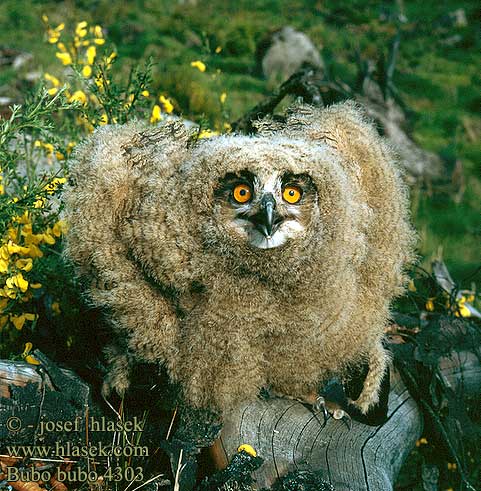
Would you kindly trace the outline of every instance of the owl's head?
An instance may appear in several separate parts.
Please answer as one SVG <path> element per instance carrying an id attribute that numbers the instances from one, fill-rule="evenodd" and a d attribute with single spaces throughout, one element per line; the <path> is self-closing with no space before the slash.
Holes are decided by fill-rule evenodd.
<path id="1" fill-rule="evenodd" d="M 218 254 L 231 257 L 237 263 L 251 268 L 266 267 L 266 256 L 279 264 L 280 260 L 299 261 L 313 257 L 313 250 L 321 248 L 345 231 L 356 207 L 350 203 L 353 196 L 349 182 L 339 163 L 340 157 L 329 146 L 281 135 L 271 136 L 242 136 L 236 135 L 215 138 L 201 144 L 193 154 L 193 158 L 183 169 L 189 174 L 184 177 L 193 194 L 188 200 L 196 205 L 196 212 L 202 214 L 198 219 L 204 245 Z"/>
<path id="2" fill-rule="evenodd" d="M 311 177 L 305 173 L 296 173 L 288 169 L 244 169 L 238 172 L 229 172 L 220 179 L 215 190 L 218 218 L 230 233 L 253 248 L 266 249 L 271 249 L 283 246 L 290 241 L 304 238 L 318 213 L 317 202 L 317 190 Z"/>

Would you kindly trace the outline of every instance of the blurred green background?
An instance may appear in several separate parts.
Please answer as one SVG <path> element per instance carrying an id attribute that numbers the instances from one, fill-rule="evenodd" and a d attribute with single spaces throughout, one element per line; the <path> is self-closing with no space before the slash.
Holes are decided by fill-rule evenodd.
<path id="1" fill-rule="evenodd" d="M 422 257 L 422 265 L 428 267 L 432 257 L 442 256 L 456 280 L 463 284 L 480 265 L 480 223 L 481 179 L 479 168 L 481 151 L 480 84 L 480 29 L 477 17 L 479 3 L 474 1 L 459 2 L 426 0 L 422 2 L 322 1 L 292 0 L 288 2 L 269 0 L 231 2 L 218 0 L 176 1 L 141 0 L 126 2 L 108 0 L 52 1 L 2 0 L 0 12 L 0 46 L 23 50 L 33 55 L 33 64 L 38 71 L 59 74 L 63 68 L 54 55 L 55 49 L 47 43 L 41 16 L 45 13 L 53 26 L 65 21 L 66 29 L 72 30 L 77 22 L 85 20 L 103 27 L 109 40 L 115 44 L 123 68 L 151 56 L 155 64 L 153 72 L 153 92 L 167 94 L 175 103 L 176 112 L 196 121 L 204 120 L 214 127 L 222 120 L 234 121 L 272 91 L 273 87 L 254 73 L 256 44 L 267 32 L 288 24 L 307 33 L 321 52 L 328 66 L 334 68 L 347 79 L 356 75 L 355 54 L 374 59 L 387 48 L 400 25 L 402 40 L 393 81 L 408 108 L 413 137 L 423 148 L 439 153 L 450 162 L 460 161 L 463 167 L 452 176 L 453 165 L 447 167 L 443 184 L 421 182 L 411 189 L 413 218 L 420 235 L 419 251 Z M 0 95 L 21 102 L 27 87 L 18 78 L 18 72 L 12 67 L 0 66 Z M 448 15 L 458 9 L 464 10 L 467 23 L 450 22 Z M 194 60 L 202 60 L 208 67 L 203 74 L 189 65 Z M 225 105 L 220 104 L 219 96 L 223 91 L 228 95 Z M 400 9 L 406 18 L 401 24 L 395 18 Z"/>

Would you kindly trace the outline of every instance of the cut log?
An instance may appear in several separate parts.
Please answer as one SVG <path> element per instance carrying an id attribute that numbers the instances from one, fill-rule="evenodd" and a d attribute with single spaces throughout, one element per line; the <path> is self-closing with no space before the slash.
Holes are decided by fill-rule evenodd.
<path id="1" fill-rule="evenodd" d="M 397 372 L 392 370 L 388 420 L 381 427 L 371 427 L 354 421 L 350 431 L 344 422 L 330 418 L 324 426 L 321 416 L 317 417 L 299 402 L 284 399 L 260 400 L 241 406 L 227 417 L 221 436 L 215 447 L 214 454 L 220 466 L 229 460 L 242 443 L 250 444 L 265 461 L 255 475 L 258 488 L 270 487 L 277 478 L 292 470 L 322 470 L 326 479 L 332 483 L 337 491 L 392 491 L 399 470 L 421 435 L 423 427 L 422 415 L 416 403 L 410 395 Z M 461 383 L 466 394 L 478 394 L 481 388 L 481 367 L 477 357 L 470 353 L 457 353 L 453 357 L 443 359 L 441 363 L 442 373 L 453 388 Z"/>

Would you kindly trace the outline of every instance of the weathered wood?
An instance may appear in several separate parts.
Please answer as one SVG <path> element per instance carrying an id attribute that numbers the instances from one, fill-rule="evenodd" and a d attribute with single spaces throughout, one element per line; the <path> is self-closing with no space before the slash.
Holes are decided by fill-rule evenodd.
<path id="1" fill-rule="evenodd" d="M 324 471 L 325 476 L 335 487 L 336 491 L 388 491 L 392 489 L 399 470 L 421 434 L 423 427 L 421 412 L 397 373 L 393 370 L 391 378 L 391 389 L 387 422 L 379 427 L 370 427 L 354 421 L 351 430 L 341 421 L 330 418 L 325 426 L 301 403 L 282 399 L 263 401 L 259 400 L 243 406 L 230 414 L 225 423 L 217 450 L 222 449 L 224 461 L 230 459 L 242 443 L 251 444 L 265 461 L 256 474 L 258 488 L 271 486 L 276 479 L 291 470 L 304 469 Z M 467 394 L 477 394 L 481 388 L 481 367 L 477 357 L 470 353 L 457 353 L 450 358 L 443 359 L 441 365 L 443 375 L 452 386 L 462 385 Z"/>
<path id="2" fill-rule="evenodd" d="M 223 467 L 236 451 L 239 445 L 247 443 L 253 446 L 265 462 L 255 475 L 259 488 L 271 485 L 279 477 L 291 470 L 323 470 L 326 479 L 332 483 L 337 491 L 349 490 L 354 491 L 387 491 L 393 489 L 393 484 L 401 467 L 422 431 L 423 423 L 420 411 L 397 373 L 392 372 L 388 422 L 379 427 L 370 427 L 354 421 L 351 431 L 342 421 L 329 419 L 326 425 L 303 405 L 295 401 L 283 399 L 259 400 L 241 407 L 231 413 L 226 419 L 222 435 L 214 449 L 215 459 Z M 33 444 L 36 439 L 35 429 L 41 415 L 51 421 L 71 418 L 80 413 L 83 407 L 69 394 L 57 389 L 66 383 L 78 388 L 79 380 L 70 370 L 57 369 L 61 375 L 51 376 L 50 372 L 39 373 L 37 367 L 26 363 L 0 360 L 0 443 Z M 440 367 L 446 383 L 454 388 L 461 386 L 466 394 L 478 394 L 481 389 L 481 368 L 477 356 L 468 352 L 460 352 L 441 360 Z M 5 422 L 12 415 L 18 416 L 24 425 L 23 430 L 12 435 L 6 431 Z M 24 393 L 27 398 L 34 397 L 29 404 L 19 404 L 19 395 Z M 55 438 L 74 438 L 73 433 L 66 435 L 54 434 Z M 82 435 L 75 435 L 80 441 Z"/>
<path id="3" fill-rule="evenodd" d="M 67 441 L 84 442 L 85 436 L 86 413 L 98 410 L 91 402 L 89 386 L 71 371 L 59 368 L 40 352 L 36 351 L 37 358 L 42 362 L 42 366 L 31 365 L 27 363 L 18 361 L 0 360 L 0 449 L 5 445 L 13 444 L 34 445 L 38 443 L 47 444 L 57 441 Z M 80 417 L 79 431 L 52 432 L 46 435 L 41 434 L 40 421 L 73 421 Z M 16 417 L 16 423 L 12 426 L 7 423 L 11 417 Z"/>

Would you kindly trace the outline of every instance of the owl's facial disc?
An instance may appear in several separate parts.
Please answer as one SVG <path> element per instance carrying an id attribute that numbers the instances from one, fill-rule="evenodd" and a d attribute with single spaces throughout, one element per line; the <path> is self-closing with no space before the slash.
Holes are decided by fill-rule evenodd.
<path id="1" fill-rule="evenodd" d="M 314 189 L 307 177 L 275 173 L 263 179 L 248 172 L 243 172 L 238 175 L 230 174 L 223 179 L 222 185 L 218 192 L 218 196 L 225 201 L 222 207 L 224 211 L 223 215 L 228 221 L 228 227 L 237 237 L 246 240 L 250 246 L 260 249 L 271 249 L 281 246 L 300 235 L 304 232 L 306 224 L 308 212 L 312 203 L 307 203 L 314 193 Z"/>

